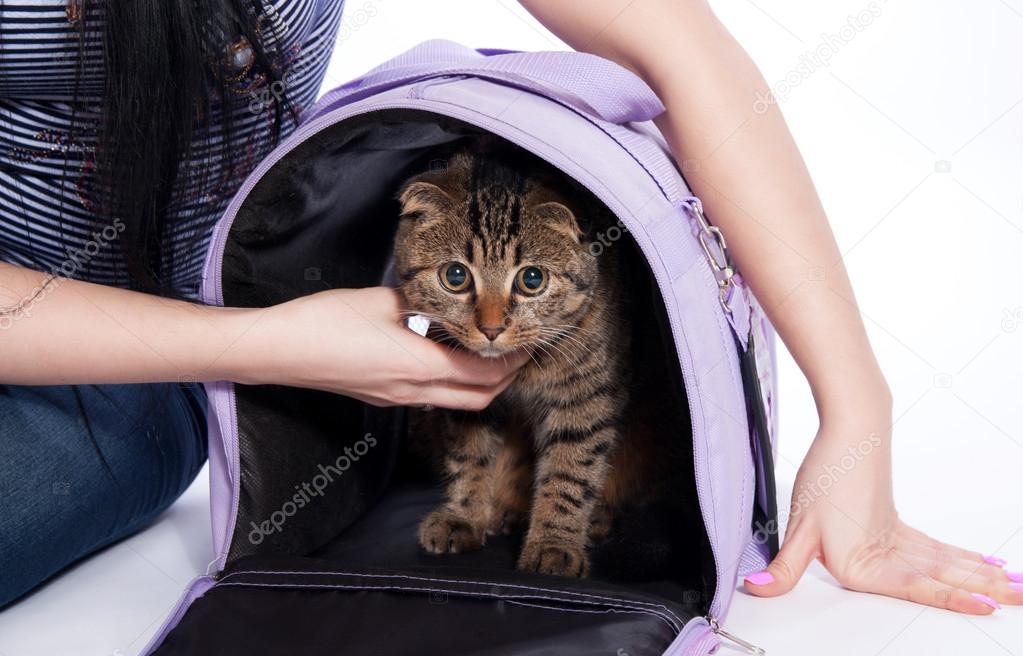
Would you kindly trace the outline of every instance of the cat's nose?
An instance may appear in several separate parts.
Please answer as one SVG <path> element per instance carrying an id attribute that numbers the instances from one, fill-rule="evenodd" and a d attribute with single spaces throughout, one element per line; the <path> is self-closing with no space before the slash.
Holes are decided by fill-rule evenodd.
<path id="1" fill-rule="evenodd" d="M 479 325 L 478 328 L 491 342 L 496 340 L 501 333 L 505 331 L 505 326 L 493 326 Z"/>

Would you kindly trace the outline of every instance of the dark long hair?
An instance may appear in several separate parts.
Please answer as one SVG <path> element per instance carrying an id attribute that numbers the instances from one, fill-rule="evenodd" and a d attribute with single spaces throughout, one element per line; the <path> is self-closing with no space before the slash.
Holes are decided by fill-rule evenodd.
<path id="1" fill-rule="evenodd" d="M 268 19 L 263 0 L 68 0 L 77 6 L 80 37 L 79 78 L 85 65 L 86 34 L 102 28 L 105 81 L 97 143 L 93 187 L 99 219 L 106 224 L 118 216 L 126 226 L 118 240 L 132 289 L 170 295 L 173 260 L 169 252 L 167 214 L 182 163 L 201 149 L 199 170 L 188 170 L 188 183 L 207 190 L 244 175 L 232 139 L 236 131 L 237 110 L 248 101 L 239 98 L 238 83 L 224 62 L 235 48 L 251 52 L 252 67 L 245 83 L 284 91 L 276 23 Z M 283 92 L 265 95 L 272 108 L 273 144 L 280 138 L 283 120 L 292 113 Z M 216 168 L 217 180 L 209 174 Z"/>

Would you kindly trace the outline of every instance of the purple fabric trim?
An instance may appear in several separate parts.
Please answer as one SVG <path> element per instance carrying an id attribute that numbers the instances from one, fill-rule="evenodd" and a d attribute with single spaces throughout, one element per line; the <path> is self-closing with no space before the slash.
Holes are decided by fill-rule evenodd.
<path id="1" fill-rule="evenodd" d="M 547 96 L 553 96 L 577 108 L 613 123 L 649 120 L 664 112 L 663 104 L 641 79 L 623 67 L 594 55 L 570 52 L 538 52 L 524 53 L 511 51 L 475 50 L 450 41 L 435 40 L 425 42 L 372 70 L 365 75 L 326 94 L 310 113 L 314 118 L 324 109 L 340 101 L 353 102 L 414 81 L 435 77 L 468 76 L 491 80 Z"/>
<path id="2" fill-rule="evenodd" d="M 188 586 L 174 609 L 157 632 L 143 650 L 140 651 L 140 656 L 149 656 L 163 641 L 171 630 L 178 624 L 192 602 L 204 594 L 214 585 L 214 581 L 209 576 L 204 576 L 194 579 Z"/>
<path id="3" fill-rule="evenodd" d="M 713 653 L 720 645 L 720 639 L 712 630 L 706 618 L 698 617 L 690 621 L 672 644 L 668 647 L 663 656 L 706 656 Z"/>
<path id="4" fill-rule="evenodd" d="M 770 562 L 768 554 L 769 552 L 767 544 L 756 540 L 751 540 L 741 555 L 738 568 L 738 576 L 743 577 L 754 572 L 763 571 Z"/>
<path id="5" fill-rule="evenodd" d="M 217 570 L 222 569 L 230 543 L 237 507 L 238 485 L 235 484 L 238 468 L 237 457 L 237 429 L 233 389 L 233 384 L 225 381 L 206 383 L 207 398 L 211 409 L 217 408 L 216 412 L 209 412 L 207 417 L 209 446 L 211 526 L 215 553 L 219 555 L 215 562 Z"/>

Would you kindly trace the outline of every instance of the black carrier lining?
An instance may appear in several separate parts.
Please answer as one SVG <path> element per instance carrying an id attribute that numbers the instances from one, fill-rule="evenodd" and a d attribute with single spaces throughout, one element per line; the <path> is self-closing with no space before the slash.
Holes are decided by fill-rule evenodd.
<path id="1" fill-rule="evenodd" d="M 226 569 L 215 587 L 196 601 L 156 653 L 333 654 L 343 652 L 374 654 L 661 654 L 691 617 L 706 614 L 716 584 L 714 562 L 698 508 L 689 425 L 678 425 L 687 484 L 678 494 L 692 501 L 684 513 L 635 518 L 615 528 L 628 534 L 593 552 L 593 576 L 583 581 L 520 572 L 513 569 L 520 539 L 510 536 L 491 537 L 483 551 L 436 557 L 420 551 L 414 534 L 418 521 L 439 500 L 439 487 L 403 449 L 407 422 L 403 409 L 377 409 L 347 397 L 285 387 L 237 385 L 236 390 L 241 488 L 238 512 Z M 328 289 L 372 286 L 386 283 L 398 210 L 394 194 L 402 181 L 480 130 L 461 121 L 421 111 L 388 110 L 350 119 L 320 132 L 287 155 L 255 186 L 233 223 L 224 255 L 222 288 L 225 306 L 263 307 Z M 658 320 L 662 342 L 653 349 L 666 362 L 677 362 L 663 306 L 652 283 L 643 320 Z M 685 393 L 677 365 L 666 373 L 684 405 Z M 625 238 L 621 243 L 640 259 L 636 246 Z M 663 561 L 651 570 L 657 552 Z"/>

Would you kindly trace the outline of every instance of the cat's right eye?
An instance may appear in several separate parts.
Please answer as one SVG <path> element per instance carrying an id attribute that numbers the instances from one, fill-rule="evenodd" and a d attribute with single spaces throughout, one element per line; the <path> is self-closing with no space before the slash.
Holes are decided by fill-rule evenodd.
<path id="1" fill-rule="evenodd" d="M 471 275 L 468 269 L 464 264 L 457 262 L 451 262 L 440 268 L 439 275 L 442 284 L 447 290 L 457 293 L 465 291 L 468 289 L 472 281 Z"/>

